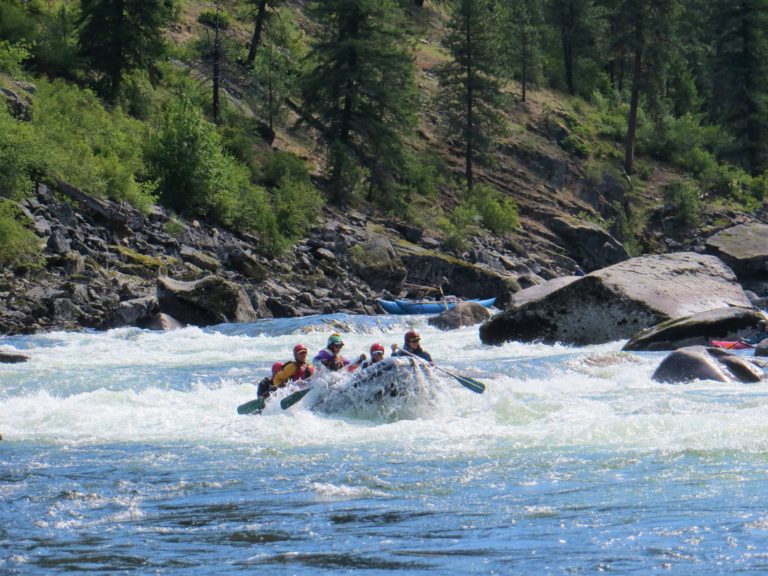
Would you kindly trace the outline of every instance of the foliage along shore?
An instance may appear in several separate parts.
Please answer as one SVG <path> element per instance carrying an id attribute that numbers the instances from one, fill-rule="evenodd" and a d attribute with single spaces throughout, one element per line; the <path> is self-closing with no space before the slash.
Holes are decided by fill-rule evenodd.
<path id="1" fill-rule="evenodd" d="M 233 318 L 335 311 L 374 312 L 374 297 L 445 290 L 463 296 L 497 295 L 502 306 L 517 288 L 583 269 L 592 271 L 641 253 L 704 249 L 704 238 L 735 223 L 765 220 L 764 111 L 746 106 L 768 89 L 760 82 L 747 83 L 752 92 L 720 94 L 714 81 L 738 59 L 745 77 L 759 79 L 765 46 L 764 7 L 686 2 L 613 4 L 594 1 L 499 3 L 490 1 L 424 2 L 358 0 L 347 2 L 216 2 L 214 12 L 197 2 L 120 3 L 123 18 L 137 29 L 128 53 L 110 29 L 109 2 L 11 2 L 0 5 L 0 82 L 8 107 L 0 110 L 0 259 L 3 269 L 2 314 L 6 332 L 123 325 L 157 312 L 159 276 L 194 282 L 211 273 L 242 287 L 253 311 L 235 311 Z M 379 80 L 368 78 L 339 102 L 333 101 L 333 82 L 346 87 L 353 72 L 339 50 L 353 39 Z M 468 31 L 484 55 L 477 77 L 465 77 L 461 30 Z M 744 47 L 725 28 L 738 20 L 754 26 L 759 42 Z M 561 69 L 558 56 L 567 45 L 576 56 Z M 460 86 L 492 79 L 470 95 Z M 468 103 L 489 115 L 461 116 Z M 655 46 L 634 34 L 652 30 Z M 698 58 L 706 46 L 716 47 L 710 59 Z M 569 3 L 573 22 L 558 20 Z M 557 39 L 567 25 L 580 34 Z M 692 16 L 703 25 L 694 31 L 685 21 Z M 126 222 L 110 220 L 123 209 Z M 330 74 L 341 61 L 344 74 Z M 342 35 L 324 43 L 334 29 Z M 506 36 L 517 45 L 498 44 Z"/>

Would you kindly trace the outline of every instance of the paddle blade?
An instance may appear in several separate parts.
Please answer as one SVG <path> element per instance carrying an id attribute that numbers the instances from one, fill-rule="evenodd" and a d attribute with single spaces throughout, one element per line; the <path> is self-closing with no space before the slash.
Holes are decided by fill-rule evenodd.
<path id="1" fill-rule="evenodd" d="M 251 414 L 252 413 L 263 410 L 265 406 L 265 398 L 257 398 L 257 399 L 247 402 L 237 407 L 237 413 L 243 415 Z"/>
<path id="2" fill-rule="evenodd" d="M 301 399 L 313 388 L 309 387 L 293 393 L 287 396 L 281 400 L 280 405 L 283 410 L 285 410 L 289 408 L 301 400 Z"/>
<path id="3" fill-rule="evenodd" d="M 456 375 L 455 378 L 465 387 L 471 391 L 480 394 L 484 392 L 486 387 L 484 383 L 469 377 L 465 376 L 460 376 Z"/>

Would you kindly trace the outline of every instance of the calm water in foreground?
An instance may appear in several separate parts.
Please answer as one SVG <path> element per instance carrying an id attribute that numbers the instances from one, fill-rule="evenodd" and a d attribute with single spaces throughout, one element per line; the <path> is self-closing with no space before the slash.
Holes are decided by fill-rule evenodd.
<path id="1" fill-rule="evenodd" d="M 587 349 L 511 343 L 497 349 L 480 345 L 476 327 L 444 334 L 426 326 L 424 318 L 326 316 L 160 333 L 129 329 L 98 333 L 0 338 L 0 349 L 29 353 L 30 363 L 0 367 L 0 574 L 104 573 L 167 574 L 309 574 L 362 572 L 368 574 L 589 574 L 602 571 L 624 574 L 765 574 L 768 566 L 768 385 L 724 385 L 706 381 L 671 387 L 649 379 L 663 354 L 617 355 L 621 342 Z M 484 395 L 472 394 L 448 377 L 438 381 L 436 400 L 424 406 L 405 406 L 380 414 L 316 414 L 301 402 L 286 412 L 273 405 L 260 416 L 237 416 L 236 406 L 254 397 L 254 384 L 300 340 L 316 351 L 334 329 L 343 332 L 349 355 L 365 351 L 372 342 L 392 343 L 414 325 L 439 364 L 483 381 L 489 387 Z"/>

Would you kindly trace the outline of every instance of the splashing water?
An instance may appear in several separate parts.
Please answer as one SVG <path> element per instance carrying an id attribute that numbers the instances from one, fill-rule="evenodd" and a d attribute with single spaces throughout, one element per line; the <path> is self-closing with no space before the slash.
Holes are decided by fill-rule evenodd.
<path id="1" fill-rule="evenodd" d="M 682 386 L 659 385 L 649 378 L 664 354 L 620 355 L 620 343 L 584 348 L 509 343 L 500 347 L 482 346 L 473 327 L 444 333 L 427 326 L 421 317 L 358 317 L 334 315 L 158 333 L 136 329 L 0 338 L 0 349 L 28 353 L 31 362 L 0 366 L 0 548 L 0 573 L 102 572 L 229 573 L 256 567 L 260 573 L 311 574 L 365 569 L 370 573 L 557 573 L 672 569 L 679 574 L 760 573 L 766 570 L 768 415 L 768 386 L 697 382 Z M 317 352 L 332 332 L 341 332 L 350 358 L 366 351 L 374 341 L 400 343 L 403 332 L 415 326 L 438 365 L 486 383 L 485 394 L 473 394 L 446 375 L 424 367 L 399 377 L 409 392 L 380 404 L 349 393 L 352 380 L 327 377 L 304 399 L 286 411 L 272 401 L 260 416 L 238 416 L 235 407 L 255 397 L 255 385 L 277 360 L 288 360 L 297 341 Z M 391 381 L 376 381 L 383 394 Z"/>

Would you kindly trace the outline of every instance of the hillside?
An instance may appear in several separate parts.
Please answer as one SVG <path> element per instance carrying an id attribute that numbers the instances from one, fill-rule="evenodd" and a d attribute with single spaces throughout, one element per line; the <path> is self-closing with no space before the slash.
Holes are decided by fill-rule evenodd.
<path id="1" fill-rule="evenodd" d="M 289 94 L 270 128 L 264 115 L 264 81 L 242 64 L 253 30 L 253 6 L 233 1 L 218 5 L 228 25 L 221 32 L 220 87 L 221 109 L 215 131 L 225 153 L 220 159 L 241 191 L 245 172 L 250 172 L 252 200 L 222 208 L 200 195 L 203 210 L 193 208 L 195 196 L 182 186 L 173 196 L 167 190 L 145 197 L 141 176 L 120 195 L 103 182 L 115 182 L 111 159 L 101 177 L 81 170 L 90 157 L 60 159 L 56 146 L 74 149 L 59 130 L 36 130 L 48 139 L 33 145 L 27 169 L 16 142 L 9 144 L 21 178 L 36 183 L 36 194 L 2 193 L 19 205 L 44 252 L 34 265 L 22 260 L 4 262 L 3 332 L 18 332 L 82 326 L 106 327 L 136 323 L 163 309 L 157 304 L 158 275 L 195 282 L 213 273 L 244 289 L 256 317 L 343 311 L 375 314 L 375 297 L 434 294 L 437 287 L 464 297 L 497 296 L 502 306 L 514 290 L 583 269 L 589 272 L 638 254 L 685 250 L 704 251 L 703 239 L 730 225 L 768 218 L 764 202 L 740 193 L 724 196 L 675 162 L 663 162 L 639 149 L 634 175 L 623 171 L 626 108 L 599 96 L 591 101 L 528 83 L 524 102 L 521 82 L 509 78 L 502 84 L 507 103 L 500 116 L 506 129 L 474 172 L 477 189 L 492 191 L 492 206 L 514 206 L 520 223 L 512 230 L 492 230 L 462 186 L 465 163 L 460 141 L 446 136 L 442 112 L 435 106 L 440 87 L 435 70 L 451 58 L 443 43 L 450 14 L 446 4 L 434 2 L 406 7 L 407 38 L 412 42 L 420 104 L 415 128 L 404 142 L 418 177 L 397 188 L 397 201 L 361 182 L 347 203 L 335 205 L 316 117 L 307 115 L 297 94 Z M 213 39 L 210 4 L 189 1 L 177 4 L 173 20 L 163 31 L 167 46 L 155 87 L 139 81 L 135 92 L 119 101 L 139 111 L 117 120 L 118 107 L 108 101 L 93 124 L 124 133 L 152 133 L 181 87 L 191 94 L 191 107 L 212 121 Z M 0 83 L 19 131 L 29 119 L 44 125 L 46 119 L 34 116 L 43 94 L 66 107 L 66 98 L 35 67 L 6 65 Z M 318 30 L 304 2 L 290 1 L 280 6 L 280 14 L 295 24 L 296 51 L 305 57 Z M 86 89 L 93 79 L 92 73 L 72 66 L 64 77 L 75 90 Z M 127 233 L 114 233 L 115 221 L 103 216 L 125 210 L 124 200 L 134 204 Z M 758 182 L 736 168 L 715 168 L 752 190 Z M 61 313 L 55 301 L 81 295 L 80 311 Z M 123 170 L 146 161 L 125 151 L 115 153 Z M 119 304 L 148 298 L 135 314 L 114 314 Z M 642 127 L 647 149 L 653 150 L 654 128 L 648 119 Z M 96 143 L 88 152 L 99 167 L 105 144 Z M 149 209 L 146 200 L 157 196 L 164 205 Z M 236 319 L 229 312 L 201 323 Z M 362 261 L 372 257 L 388 260 L 379 267 Z M 50 146 L 48 159 L 39 159 L 41 145 Z M 294 159 L 300 159 L 297 181 L 287 177 L 296 171 Z M 153 173 L 162 183 L 162 166 Z"/>

